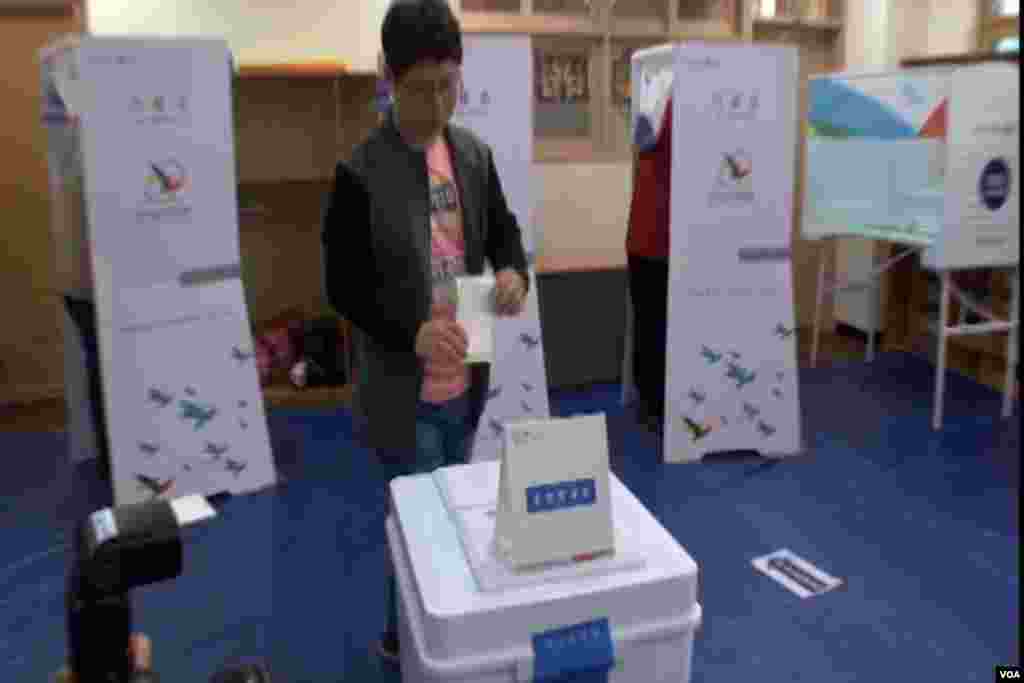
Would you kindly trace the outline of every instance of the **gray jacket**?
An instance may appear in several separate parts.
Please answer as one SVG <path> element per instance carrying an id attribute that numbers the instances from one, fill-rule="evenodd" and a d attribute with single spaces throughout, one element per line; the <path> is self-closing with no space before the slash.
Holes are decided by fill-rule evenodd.
<path id="1" fill-rule="evenodd" d="M 357 148 L 349 162 L 338 164 L 324 217 L 322 236 L 326 295 L 330 305 L 356 328 L 354 350 L 357 370 L 355 406 L 361 434 L 381 457 L 413 457 L 416 437 L 415 414 L 423 383 L 423 364 L 415 353 L 415 339 L 420 326 L 430 318 L 432 292 L 431 239 L 429 184 L 425 153 L 406 144 L 390 117 Z M 490 148 L 471 132 L 452 124 L 444 131 L 450 149 L 463 215 L 466 269 L 469 274 L 483 274 L 486 259 L 495 271 L 510 267 L 518 270 L 529 284 L 526 258 L 520 228 L 505 199 Z M 489 365 L 476 365 L 471 368 L 471 415 L 474 429 L 482 413 L 489 382 Z"/>

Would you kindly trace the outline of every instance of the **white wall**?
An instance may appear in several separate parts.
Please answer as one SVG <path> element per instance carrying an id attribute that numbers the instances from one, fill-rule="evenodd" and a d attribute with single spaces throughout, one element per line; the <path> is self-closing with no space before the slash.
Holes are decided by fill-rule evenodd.
<path id="1" fill-rule="evenodd" d="M 536 212 L 536 231 L 544 263 L 578 263 L 582 261 L 593 265 L 612 266 L 625 264 L 625 241 L 632 188 L 631 163 L 585 164 L 535 163 L 534 191 L 537 195 Z"/>

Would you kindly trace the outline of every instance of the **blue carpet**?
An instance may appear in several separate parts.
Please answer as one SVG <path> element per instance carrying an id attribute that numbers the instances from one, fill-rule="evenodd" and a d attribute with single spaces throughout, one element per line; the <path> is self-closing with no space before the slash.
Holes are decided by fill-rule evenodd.
<path id="1" fill-rule="evenodd" d="M 930 429 L 932 368 L 911 355 L 882 355 L 873 365 L 855 364 L 801 371 L 801 396 L 808 454 L 781 462 L 743 456 L 711 456 L 699 465 L 662 465 L 658 439 L 636 427 L 631 413 L 618 406 L 618 386 L 596 386 L 585 392 L 552 392 L 555 415 L 600 411 L 608 413 L 613 470 L 693 556 L 700 567 L 705 622 L 695 642 L 693 683 L 756 679 L 770 683 L 923 680 L 956 683 L 991 680 L 996 663 L 1019 663 L 1018 561 L 1019 419 L 999 420 L 1000 396 L 956 374 L 949 375 L 945 429 L 937 434 Z M 283 484 L 273 490 L 229 501 L 215 524 L 187 531 L 186 573 L 176 581 L 136 593 L 137 626 L 154 636 L 157 665 L 166 681 L 202 682 L 223 662 L 251 658 L 269 660 L 280 682 L 399 681 L 376 661 L 371 647 L 383 624 L 384 492 L 368 454 L 353 444 L 351 418 L 341 411 L 272 411 L 270 427 Z M 47 680 L 65 654 L 62 604 L 71 521 L 105 502 L 90 466 L 66 467 L 64 433 L 2 433 L 0 443 L 8 468 L 0 482 L 0 626 L 0 680 L 27 683 Z M 754 571 L 750 559 L 785 546 L 846 581 L 842 589 L 804 602 Z"/>

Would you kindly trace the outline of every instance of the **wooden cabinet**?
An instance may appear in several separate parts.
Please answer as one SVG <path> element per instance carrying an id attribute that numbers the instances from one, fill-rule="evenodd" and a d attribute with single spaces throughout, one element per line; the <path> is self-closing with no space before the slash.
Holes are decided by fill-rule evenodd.
<path id="1" fill-rule="evenodd" d="M 380 29 L 391 0 L 307 0 L 297 3 L 252 3 L 241 0 L 210 2 L 206 0 L 181 0 L 159 3 L 127 3 L 122 0 L 90 0 L 88 7 L 89 30 L 97 35 L 161 35 L 222 37 L 228 41 L 237 62 L 242 65 L 323 62 L 342 64 L 351 74 L 376 72 L 380 50 Z M 460 0 L 448 0 L 455 11 L 459 12 Z"/>

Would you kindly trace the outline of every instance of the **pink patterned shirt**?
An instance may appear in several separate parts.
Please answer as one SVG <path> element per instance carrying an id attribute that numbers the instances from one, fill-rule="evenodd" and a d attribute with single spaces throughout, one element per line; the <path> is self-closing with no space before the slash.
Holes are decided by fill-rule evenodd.
<path id="1" fill-rule="evenodd" d="M 455 277 L 465 274 L 465 250 L 462 214 L 448 144 L 441 138 L 429 147 L 426 154 L 430 185 L 431 224 L 432 230 L 433 318 L 455 319 Z M 424 402 L 442 403 L 462 396 L 469 387 L 469 369 L 462 361 L 453 364 L 427 362 L 425 366 L 424 383 L 421 398 Z"/>

